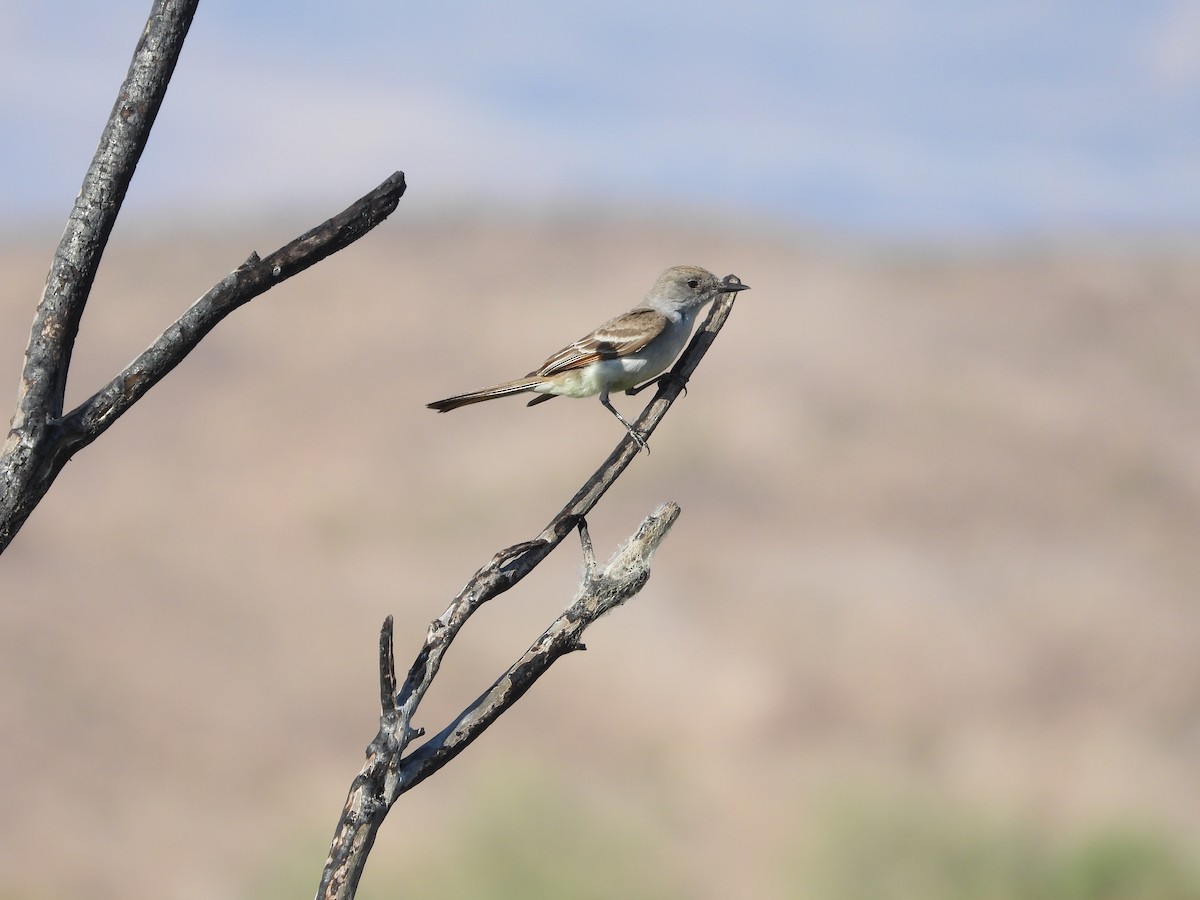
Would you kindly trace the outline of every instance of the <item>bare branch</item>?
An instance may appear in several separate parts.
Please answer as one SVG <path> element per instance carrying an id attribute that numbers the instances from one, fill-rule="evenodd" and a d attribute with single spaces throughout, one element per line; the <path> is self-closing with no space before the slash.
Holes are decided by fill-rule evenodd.
<path id="1" fill-rule="evenodd" d="M 554 550 L 568 533 L 579 525 L 640 451 L 639 445 L 628 433 L 605 462 L 535 539 L 511 546 L 495 554 L 490 562 L 477 572 L 440 617 L 431 624 L 426 640 L 397 695 L 397 703 L 404 721 L 409 722 L 437 673 L 444 655 L 467 620 L 480 606 L 517 584 Z M 659 390 L 634 425 L 648 438 L 686 384 L 728 317 L 737 294 L 729 293 L 720 297 Z"/>
<path id="2" fill-rule="evenodd" d="M 172 75 L 199 0 L 156 0 L 57 250 L 34 321 L 18 392 L 18 404 L 0 458 L 0 554 L 4 551 L 72 455 L 96 438 L 172 369 L 231 311 L 359 238 L 385 219 L 396 207 L 405 189 L 404 175 L 398 172 L 344 211 L 262 260 L 255 254 L 203 296 L 117 377 L 64 418 L 63 405 L 73 348 L 99 263 Z"/>
<path id="3" fill-rule="evenodd" d="M 62 413 L 70 361 L 79 326 L 102 255 L 172 75 L 199 0 L 156 0 L 56 251 L 34 319 L 18 392 L 17 406 L 0 458 L 0 553 L 6 548 L 67 459 L 54 459 L 51 432 Z"/>
<path id="4" fill-rule="evenodd" d="M 213 328 L 231 312 L 280 283 L 353 243 L 387 218 L 396 208 L 406 188 L 403 172 L 397 172 L 345 210 L 260 260 L 256 253 L 197 300 L 118 376 L 65 417 L 35 420 L 18 411 L 0 459 L 0 552 L 4 551 L 70 457 L 97 438 L 150 389 L 184 359 Z M 27 407 L 28 392 L 23 392 L 22 408 Z"/>
<path id="5" fill-rule="evenodd" d="M 366 763 L 353 781 L 335 832 L 317 894 L 318 900 L 352 899 L 380 825 L 399 796 L 450 761 L 525 693 L 557 658 L 582 646 L 578 638 L 591 622 L 635 594 L 648 578 L 650 556 L 680 512 L 674 503 L 659 508 L 599 577 L 584 519 L 642 448 L 627 434 L 610 456 L 536 538 L 502 550 L 480 569 L 428 630 L 427 637 L 398 693 L 391 694 L 396 684 L 391 617 L 385 621 L 380 642 L 381 716 L 379 733 L 368 747 Z M 528 574 L 577 526 L 581 532 L 586 576 L 575 601 L 501 678 L 451 724 L 402 761 L 407 746 L 425 733 L 410 724 L 452 642 L 471 615 L 486 602 L 512 587 Z M 634 426 L 648 438 L 687 383 L 730 314 L 737 293 L 722 295 Z"/>
<path id="6" fill-rule="evenodd" d="M 352 785 L 332 842 L 317 897 L 352 899 L 376 833 L 397 797 L 449 761 L 527 691 L 529 687 L 559 655 L 581 647 L 577 637 L 596 618 L 634 594 L 646 581 L 650 557 L 679 512 L 673 503 L 659 509 L 596 581 L 594 556 L 583 520 L 641 449 L 628 433 L 610 456 L 537 537 L 502 550 L 480 569 L 428 630 L 427 637 L 398 693 L 392 694 L 396 681 L 390 617 L 384 624 L 380 647 L 381 699 L 382 709 L 379 733 L 367 748 L 367 760 Z M 406 747 L 424 733 L 410 724 L 453 641 L 470 616 L 487 601 L 509 589 L 527 575 L 577 526 L 580 530 L 586 568 L 584 586 L 575 602 L 506 674 L 449 726 L 401 762 Z M 698 331 L 634 426 L 648 438 L 689 380 L 731 312 L 737 293 L 728 293 L 719 297 Z"/>
<path id="7" fill-rule="evenodd" d="M 681 512 L 676 502 L 667 502 L 645 519 L 635 535 L 615 554 L 602 571 L 598 570 L 584 519 L 580 521 L 579 530 L 585 561 L 585 572 L 578 592 L 569 606 L 491 688 L 446 728 L 404 759 L 400 768 L 401 792 L 409 789 L 435 772 L 472 742 L 501 714 L 515 703 L 558 658 L 569 652 L 586 649 L 579 639 L 590 625 L 637 594 L 649 579 L 651 558 Z"/>
<path id="8" fill-rule="evenodd" d="M 580 639 L 585 630 L 600 617 L 633 597 L 648 582 L 652 556 L 681 511 L 676 503 L 667 503 L 658 508 L 600 572 L 597 565 L 584 520 L 577 520 L 584 553 L 585 569 L 579 590 L 567 608 L 494 684 L 440 733 L 402 760 L 405 747 L 422 732 L 411 728 L 411 719 L 429 681 L 404 686 L 410 692 L 395 699 L 389 691 L 395 686 L 391 616 L 385 621 L 381 636 L 380 657 L 382 708 L 379 733 L 368 748 L 366 763 L 353 783 L 333 840 L 317 895 L 319 900 L 352 899 L 379 827 L 397 798 L 449 762 L 525 694 L 559 657 L 584 647 Z M 442 642 L 446 628 L 441 622 L 460 619 L 459 627 L 479 605 L 457 601 L 433 626 L 413 670 L 426 670 L 430 647 Z M 503 565 L 502 553 L 491 563 Z"/>
<path id="9" fill-rule="evenodd" d="M 340 213 L 261 260 L 256 253 L 192 304 L 190 308 L 112 381 L 61 420 L 64 447 L 71 454 L 95 439 L 154 385 L 182 361 L 217 324 L 231 312 L 280 283 L 354 242 L 393 213 L 406 188 L 403 172 L 396 172 L 379 186 Z"/>
<path id="10" fill-rule="evenodd" d="M 37 310 L 23 374 L 20 404 L 12 427 L 23 428 L 29 418 L 47 422 L 61 416 L 74 341 L 99 263 L 164 97 L 199 0 L 156 0 L 78 195 L 49 272 L 44 293 Z"/>

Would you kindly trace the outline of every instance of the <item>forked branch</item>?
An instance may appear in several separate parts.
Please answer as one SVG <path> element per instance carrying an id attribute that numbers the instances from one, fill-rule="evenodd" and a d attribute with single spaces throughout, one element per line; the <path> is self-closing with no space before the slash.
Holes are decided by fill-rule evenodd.
<path id="1" fill-rule="evenodd" d="M 429 682 L 413 678 L 438 644 L 448 643 L 444 619 L 464 621 L 475 608 L 460 596 L 442 618 L 434 622 L 403 691 L 397 695 L 391 617 L 385 619 L 380 638 L 381 719 L 379 732 L 368 748 L 366 764 L 354 781 L 337 828 L 317 896 L 319 900 L 352 899 L 380 825 L 396 800 L 458 755 L 512 705 L 563 655 L 585 648 L 580 638 L 591 624 L 638 593 L 649 579 L 651 558 L 681 511 L 673 501 L 659 507 L 602 570 L 598 567 L 584 519 L 577 522 L 584 555 L 584 572 L 578 592 L 569 605 L 495 683 L 446 727 L 405 758 L 404 752 L 410 742 L 424 733 L 410 724 Z"/>
<path id="2" fill-rule="evenodd" d="M 62 414 L 73 348 L 98 266 L 181 51 L 198 0 L 156 0 L 56 253 L 34 319 L 18 392 L 18 404 L 0 455 L 0 554 L 4 551 L 72 455 L 93 441 L 182 360 L 221 319 L 256 296 L 359 239 L 394 211 L 405 189 L 404 175 L 399 171 L 347 209 L 261 260 L 256 253 L 199 299 L 120 374 L 71 413 Z"/>

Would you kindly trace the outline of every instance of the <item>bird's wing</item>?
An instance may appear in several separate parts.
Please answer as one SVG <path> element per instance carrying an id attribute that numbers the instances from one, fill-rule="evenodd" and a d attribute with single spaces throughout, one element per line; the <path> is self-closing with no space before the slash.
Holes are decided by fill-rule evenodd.
<path id="1" fill-rule="evenodd" d="M 635 309 L 610 320 L 585 337 L 581 338 L 551 356 L 529 376 L 548 376 L 583 367 L 597 360 L 619 358 L 636 352 L 642 349 L 666 328 L 668 321 L 661 313 L 651 309 Z"/>

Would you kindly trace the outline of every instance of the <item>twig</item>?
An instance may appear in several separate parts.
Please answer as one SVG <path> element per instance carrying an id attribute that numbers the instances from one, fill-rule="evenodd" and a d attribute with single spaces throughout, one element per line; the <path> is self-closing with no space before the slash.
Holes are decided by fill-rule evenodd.
<path id="1" fill-rule="evenodd" d="M 584 519 L 577 520 L 586 568 L 578 592 L 570 605 L 493 685 L 450 724 L 406 757 L 402 756 L 409 743 L 423 733 L 410 724 L 428 682 L 409 685 L 396 697 L 391 616 L 385 620 L 380 639 L 381 720 L 379 732 L 368 748 L 366 764 L 354 780 L 335 834 L 317 894 L 318 900 L 348 900 L 353 897 L 379 827 L 397 798 L 448 763 L 529 690 L 557 659 L 570 652 L 585 649 L 580 639 L 591 623 L 637 594 L 649 579 L 651 558 L 681 511 L 673 501 L 659 507 L 602 570 L 598 568 Z M 434 623 L 413 671 L 426 668 L 422 661 L 444 630 L 443 617 Z M 463 605 L 455 617 L 464 621 L 477 606 Z"/>

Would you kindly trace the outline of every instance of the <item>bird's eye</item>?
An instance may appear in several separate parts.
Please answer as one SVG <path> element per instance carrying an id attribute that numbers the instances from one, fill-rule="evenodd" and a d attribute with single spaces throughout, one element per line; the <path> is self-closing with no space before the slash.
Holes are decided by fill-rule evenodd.
<path id="1" fill-rule="evenodd" d="M 690 279 L 687 283 L 690 288 L 694 289 L 698 287 L 699 282 L 695 279 Z"/>

